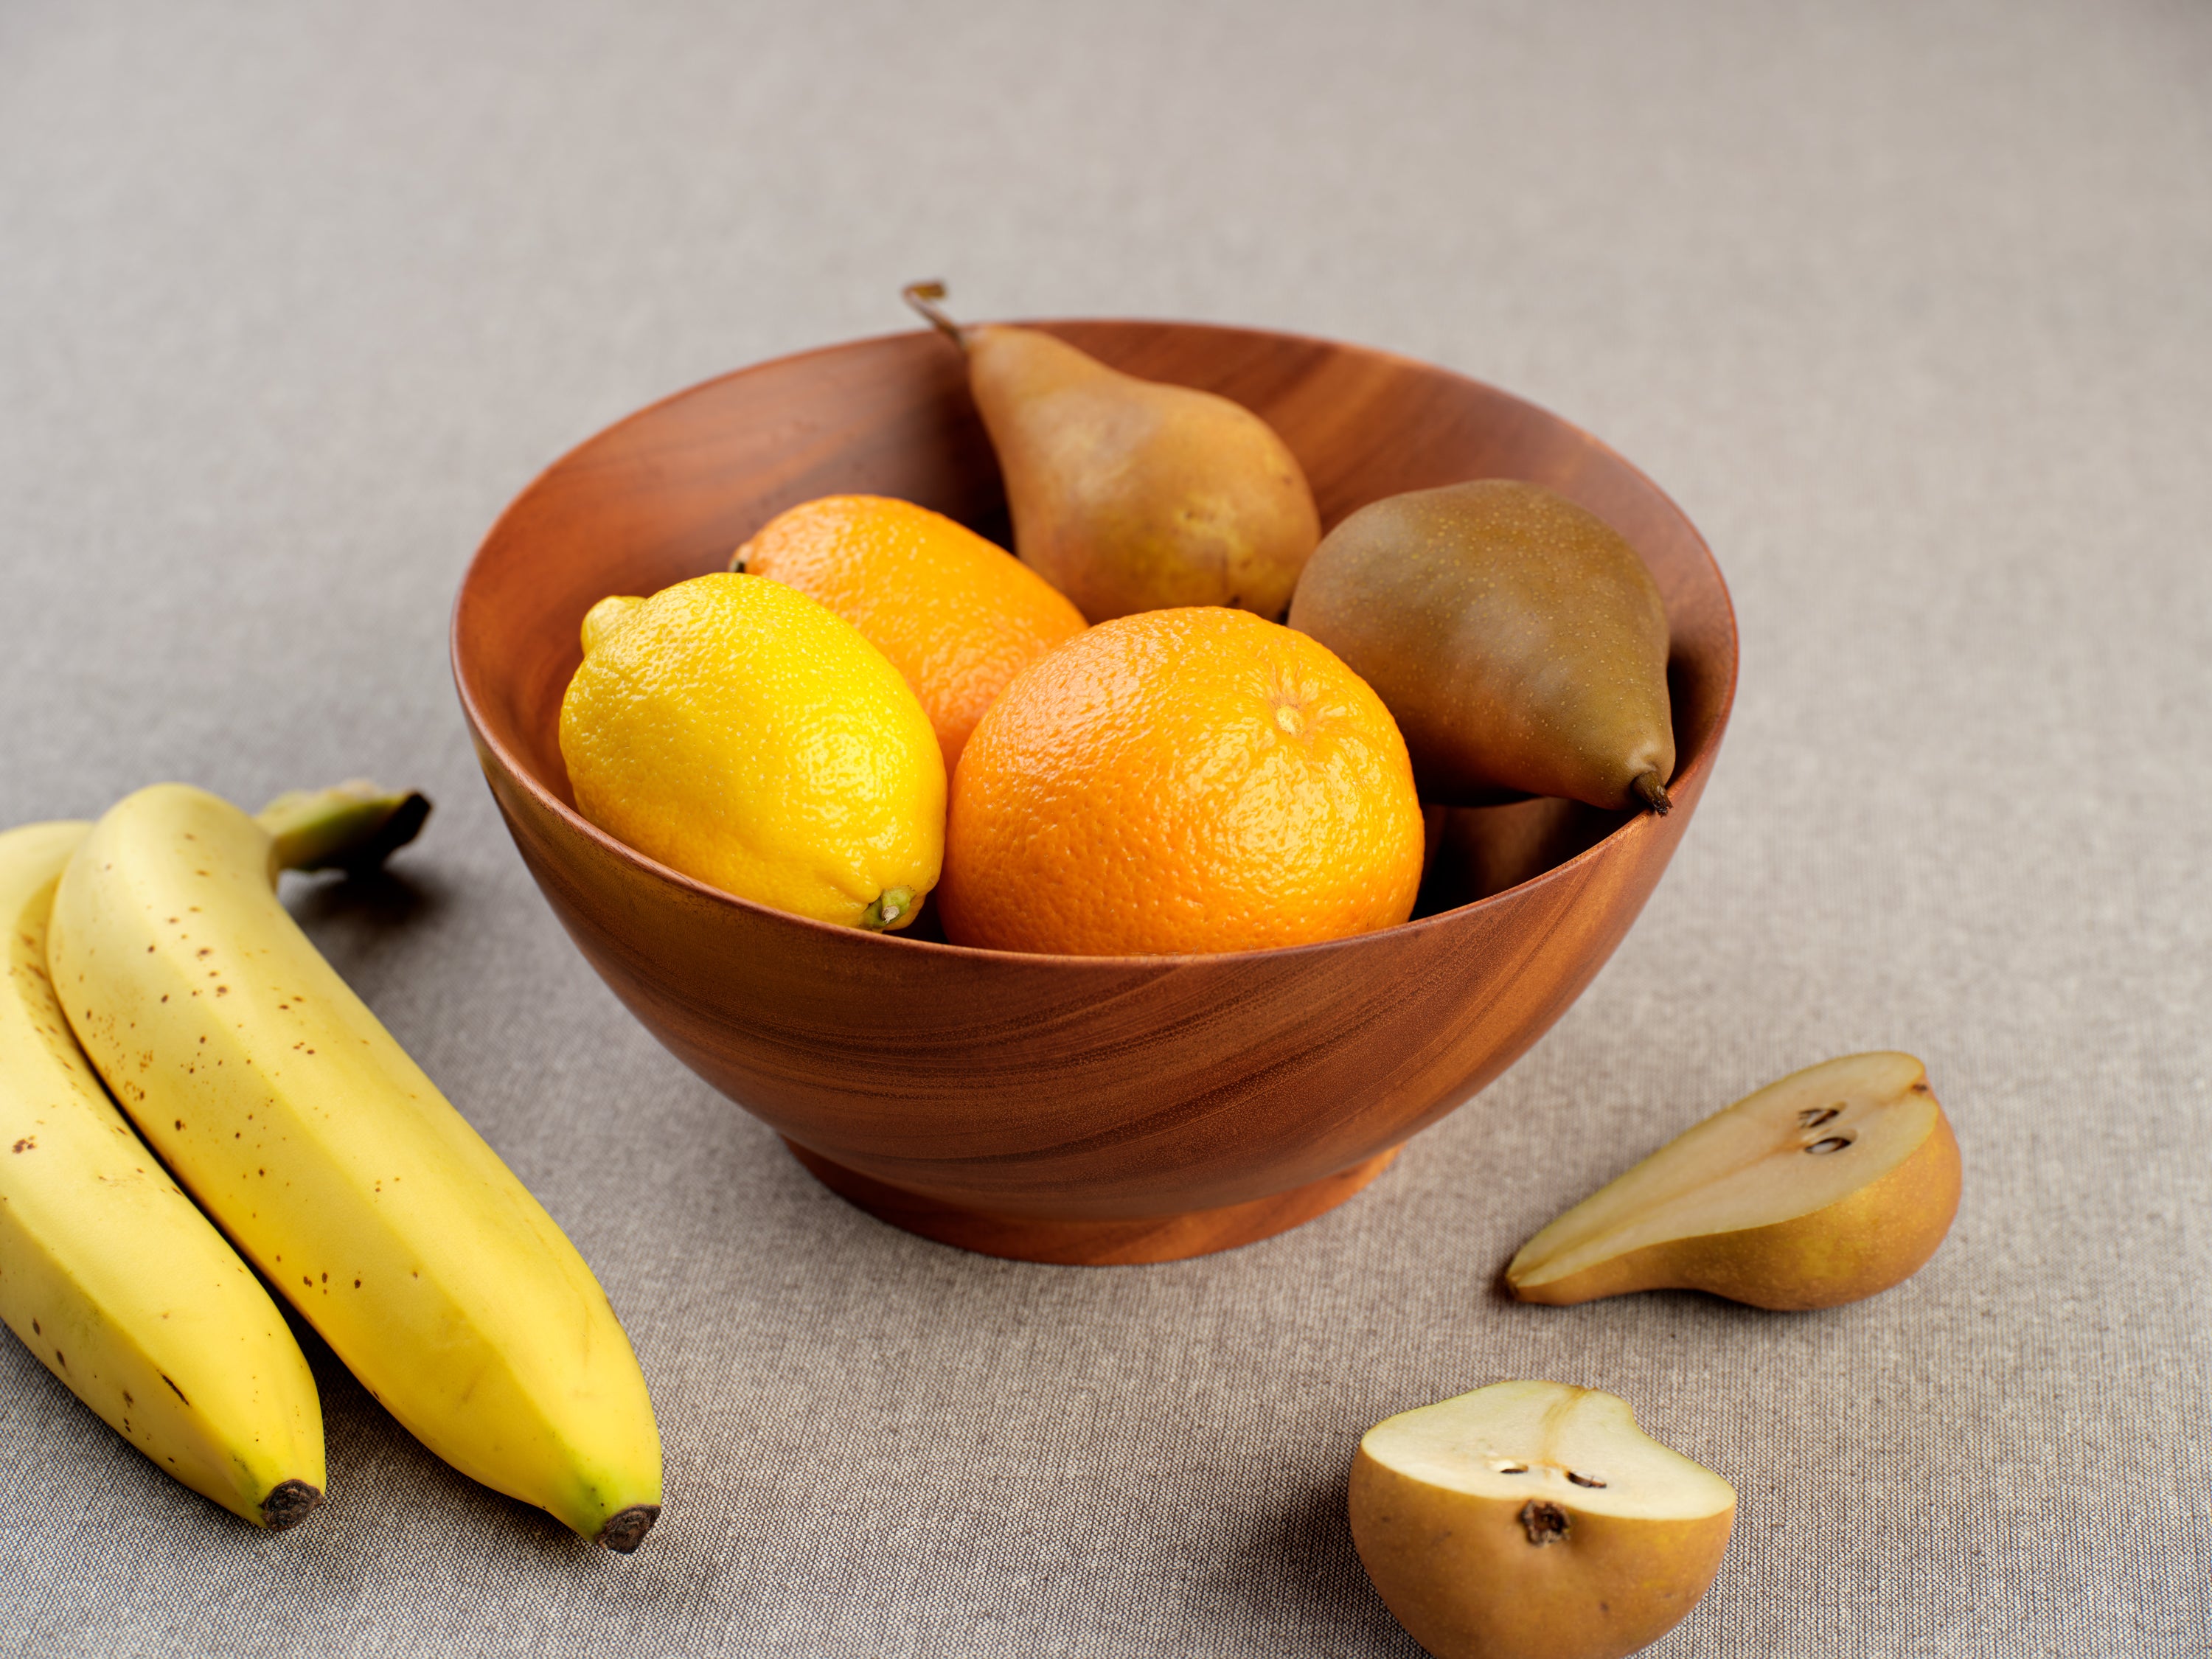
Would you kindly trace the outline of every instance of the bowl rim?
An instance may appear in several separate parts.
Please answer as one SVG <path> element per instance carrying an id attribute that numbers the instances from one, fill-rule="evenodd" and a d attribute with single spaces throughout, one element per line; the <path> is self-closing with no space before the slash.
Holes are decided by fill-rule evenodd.
<path id="1" fill-rule="evenodd" d="M 448 659 L 465 718 L 477 746 L 495 758 L 501 771 L 566 827 L 617 858 L 702 900 L 820 933 L 841 942 L 855 938 L 969 960 L 1149 971 L 1256 961 L 1285 962 L 1427 930 L 1487 907 L 1498 907 L 1560 880 L 1624 836 L 1649 832 L 1650 810 L 1636 812 L 1584 850 L 1497 894 L 1389 927 L 1310 943 L 1230 951 L 1131 954 L 1078 954 L 1004 951 L 841 926 L 776 908 L 700 881 L 639 851 L 595 825 L 545 787 L 490 731 L 471 686 L 462 647 L 462 617 L 479 564 L 526 500 L 580 453 L 674 404 L 741 375 L 933 332 L 927 328 L 894 331 L 823 344 L 739 366 L 667 392 L 585 436 L 538 470 L 501 509 L 469 558 L 448 616 Z M 1727 646 L 1726 676 L 1711 738 L 1669 781 L 1695 778 L 1701 791 L 1732 714 L 1741 669 L 1741 642 L 1732 595 L 1703 532 L 1680 504 L 1643 470 L 1604 440 L 1528 398 L 1452 368 L 1392 350 L 1298 332 L 1200 320 L 1147 318 L 1071 317 L 1006 319 L 1009 325 L 1043 329 L 1102 324 L 1197 329 L 1360 354 L 1433 374 L 1443 374 L 1528 409 L 1578 436 L 1646 486 L 1678 516 L 1706 566 L 1719 596 Z"/>

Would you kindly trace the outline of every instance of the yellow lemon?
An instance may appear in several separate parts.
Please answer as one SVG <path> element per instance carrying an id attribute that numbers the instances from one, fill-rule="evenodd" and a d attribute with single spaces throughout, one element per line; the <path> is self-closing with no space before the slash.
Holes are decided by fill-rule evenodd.
<path id="1" fill-rule="evenodd" d="M 558 736 L 579 810 L 592 823 L 658 862 L 750 900 L 823 921 L 889 930 L 907 926 L 940 874 L 946 795 L 945 766 L 928 717 L 903 675 L 848 622 L 795 589 L 756 575 L 719 573 L 686 580 L 647 599 L 611 597 L 595 605 L 583 622 L 584 659 L 563 698 Z"/>

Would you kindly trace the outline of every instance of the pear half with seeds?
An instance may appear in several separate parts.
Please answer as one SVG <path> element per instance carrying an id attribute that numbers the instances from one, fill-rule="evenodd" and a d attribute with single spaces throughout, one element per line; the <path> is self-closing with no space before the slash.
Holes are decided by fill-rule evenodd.
<path id="1" fill-rule="evenodd" d="M 1348 1509 L 1354 1544 L 1374 1586 L 1407 1632 L 1438 1659 L 1618 1659 L 1654 1642 L 1682 1619 L 1712 1583 L 1732 1530 L 1736 1496 L 1728 1481 L 1644 1434 L 1626 1402 L 1610 1393 L 1541 1381 L 1506 1381 L 1390 1418 L 1367 1431 L 1354 1458 Z"/>
<path id="2" fill-rule="evenodd" d="M 1947 1235 L 1959 1204 L 1962 1176 L 1958 1143 L 1917 1059 L 1902 1053 L 1869 1053 L 1835 1059 L 1781 1079 L 1705 1120 L 1546 1226 L 1522 1247 L 1507 1268 L 1507 1283 L 1521 1300 L 1560 1305 L 1647 1289 L 1690 1287 L 1770 1310 L 1807 1310 L 1855 1302 L 1903 1282 L 1927 1261 Z"/>

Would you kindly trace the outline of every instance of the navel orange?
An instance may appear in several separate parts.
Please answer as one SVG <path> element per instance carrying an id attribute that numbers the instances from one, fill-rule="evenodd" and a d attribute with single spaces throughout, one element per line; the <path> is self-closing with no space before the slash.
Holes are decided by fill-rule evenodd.
<path id="1" fill-rule="evenodd" d="M 1307 637 L 1239 610 L 1195 606 L 1136 613 L 1090 629 L 1015 677 L 975 728 L 952 781 L 939 906 L 946 936 L 959 945 L 1076 955 L 1209 952 L 1306 944 L 1395 924 L 1409 916 L 1422 870 L 1423 820 L 1402 737 L 1379 698 L 1328 650 Z"/>
<path id="2" fill-rule="evenodd" d="M 731 568 L 794 586 L 848 619 L 899 669 L 913 686 L 938 736 L 949 773 L 979 718 L 1017 672 L 1086 625 L 1078 609 L 1027 565 L 956 521 L 913 503 L 884 496 L 847 495 L 820 498 L 786 510 L 737 550 Z"/>

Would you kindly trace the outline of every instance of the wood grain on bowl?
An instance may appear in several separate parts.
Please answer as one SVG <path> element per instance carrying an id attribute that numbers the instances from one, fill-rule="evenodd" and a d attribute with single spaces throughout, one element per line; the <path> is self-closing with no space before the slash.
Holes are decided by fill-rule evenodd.
<path id="1" fill-rule="evenodd" d="M 578 662 L 583 613 L 609 592 L 646 593 L 714 568 L 769 516 L 800 501 L 842 490 L 902 495 L 1006 539 L 998 472 L 951 348 L 928 332 L 859 342 L 744 369 L 653 406 L 579 447 L 531 485 L 495 526 L 465 576 L 452 625 L 455 677 L 489 782 L 529 868 L 584 955 L 649 1030 L 694 1070 L 785 1136 L 825 1184 L 897 1225 L 992 1254 L 1068 1262 L 1166 1260 L 1229 1247 L 1294 1226 L 1359 1189 L 1407 1138 L 1462 1103 L 1522 1054 L 1580 994 L 1633 921 L 1695 811 L 1726 722 L 1737 665 L 1734 621 L 1722 578 L 1692 524 L 1647 478 L 1595 440 L 1523 401 L 1441 369 L 1357 348 L 1239 329 L 1087 320 L 1042 325 L 1121 369 L 1233 396 L 1273 422 L 1308 471 L 1327 524 L 1379 495 L 1479 476 L 1533 478 L 1607 518 L 1650 562 L 1668 608 L 1678 764 L 1669 817 L 1567 814 L 1536 804 L 1443 833 L 1467 867 L 1432 872 L 1431 902 L 1454 906 L 1387 931 L 1291 950 L 1214 957 L 1087 958 L 1009 955 L 818 925 L 706 888 L 618 844 L 575 814 L 555 737 L 560 697 Z"/>

